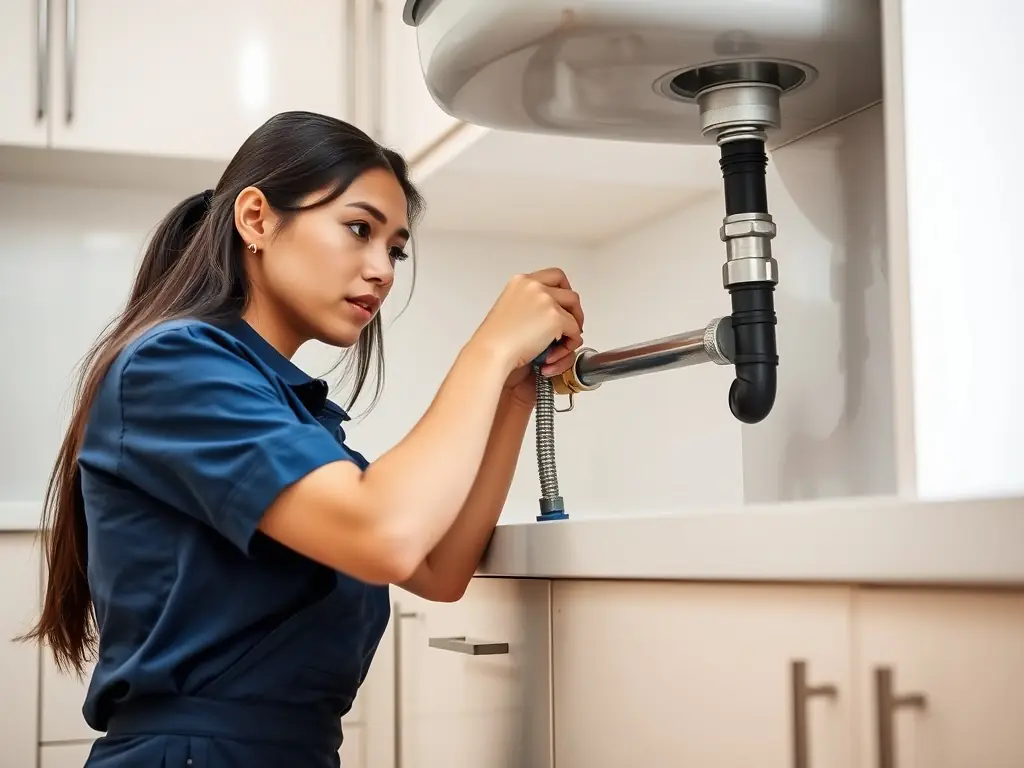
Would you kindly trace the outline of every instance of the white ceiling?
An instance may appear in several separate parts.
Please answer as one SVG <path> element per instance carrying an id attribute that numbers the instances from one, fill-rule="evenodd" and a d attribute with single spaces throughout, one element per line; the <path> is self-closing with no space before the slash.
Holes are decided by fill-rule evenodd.
<path id="1" fill-rule="evenodd" d="M 482 131 L 460 151 L 419 182 L 429 206 L 422 226 L 428 230 L 533 237 L 560 243 L 594 245 L 675 211 L 706 195 L 722 191 L 717 147 L 629 143 L 491 131 Z"/>

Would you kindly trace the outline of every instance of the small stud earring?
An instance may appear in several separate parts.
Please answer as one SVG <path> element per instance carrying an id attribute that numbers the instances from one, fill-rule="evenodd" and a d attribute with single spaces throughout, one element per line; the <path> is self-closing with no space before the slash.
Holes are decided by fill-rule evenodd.
<path id="1" fill-rule="evenodd" d="M 247 246 L 249 251 L 250 250 L 254 255 L 257 251 L 257 246 L 254 244 L 250 244 Z"/>

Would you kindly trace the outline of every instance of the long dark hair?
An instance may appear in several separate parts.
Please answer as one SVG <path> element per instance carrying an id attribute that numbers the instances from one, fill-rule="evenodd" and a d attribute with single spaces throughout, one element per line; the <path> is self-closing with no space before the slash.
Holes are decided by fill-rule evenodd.
<path id="1" fill-rule="evenodd" d="M 41 616 L 32 630 L 21 638 L 39 640 L 49 645 L 59 668 L 81 674 L 96 648 L 97 634 L 87 575 L 86 526 L 77 461 L 92 401 L 111 363 L 130 341 L 152 326 L 166 320 L 189 317 L 215 322 L 238 316 L 246 306 L 250 289 L 244 268 L 243 243 L 234 223 L 234 200 L 248 186 L 258 187 L 286 224 L 299 211 L 331 202 L 365 171 L 377 168 L 391 171 L 404 189 L 412 222 L 422 210 L 422 199 L 409 180 L 407 165 L 400 155 L 377 144 L 366 133 L 337 119 L 306 112 L 286 112 L 273 117 L 254 132 L 239 149 L 212 192 L 195 194 L 178 204 L 159 224 L 146 248 L 124 311 L 110 323 L 83 360 L 82 373 L 75 394 L 72 415 L 52 471 L 44 500 L 43 520 L 48 578 Z M 383 385 L 382 329 L 379 315 L 362 333 L 349 358 L 354 383 L 348 406 L 358 398 L 371 372 L 375 373 L 375 403 Z M 301 202 L 314 193 L 329 189 L 330 194 L 305 207 Z"/>

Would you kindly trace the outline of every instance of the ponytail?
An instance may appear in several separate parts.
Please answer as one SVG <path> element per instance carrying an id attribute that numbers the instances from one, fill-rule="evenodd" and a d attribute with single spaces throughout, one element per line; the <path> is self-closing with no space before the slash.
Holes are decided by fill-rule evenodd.
<path id="1" fill-rule="evenodd" d="M 50 646 L 59 669 L 81 676 L 85 666 L 96 650 L 97 632 L 87 575 L 87 532 L 77 459 L 84 435 L 90 406 L 107 370 L 119 351 L 153 319 L 154 311 L 145 312 L 147 300 L 159 291 L 201 224 L 212 197 L 212 190 L 188 198 L 176 205 L 157 227 L 146 249 L 125 309 L 107 328 L 83 359 L 70 422 L 52 469 L 44 499 L 41 524 L 48 577 L 41 614 L 35 626 L 18 640 L 39 640 Z"/>
<path id="2" fill-rule="evenodd" d="M 145 254 L 135 279 L 128 302 L 129 306 L 139 301 L 160 285 L 163 278 L 180 258 L 202 222 L 213 198 L 213 189 L 188 197 L 171 210 L 157 228 L 146 249 Z"/>

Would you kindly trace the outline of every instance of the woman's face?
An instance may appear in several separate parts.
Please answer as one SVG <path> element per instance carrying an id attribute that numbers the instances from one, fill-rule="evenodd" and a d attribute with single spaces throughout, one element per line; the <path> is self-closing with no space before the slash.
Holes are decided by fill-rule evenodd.
<path id="1" fill-rule="evenodd" d="M 351 347 L 378 312 L 393 285 L 395 269 L 406 257 L 405 248 L 409 239 L 406 197 L 396 177 L 385 169 L 372 169 L 356 179 L 339 197 L 325 205 L 297 213 L 287 225 L 278 229 L 277 217 L 257 192 L 250 203 L 242 192 L 236 205 L 236 218 L 244 241 L 257 245 L 257 253 L 244 252 L 254 292 L 245 316 L 269 341 L 289 356 L 309 338 L 337 347 Z M 320 192 L 302 203 L 312 203 L 323 196 Z M 247 223 L 254 234 L 246 233 Z"/>

